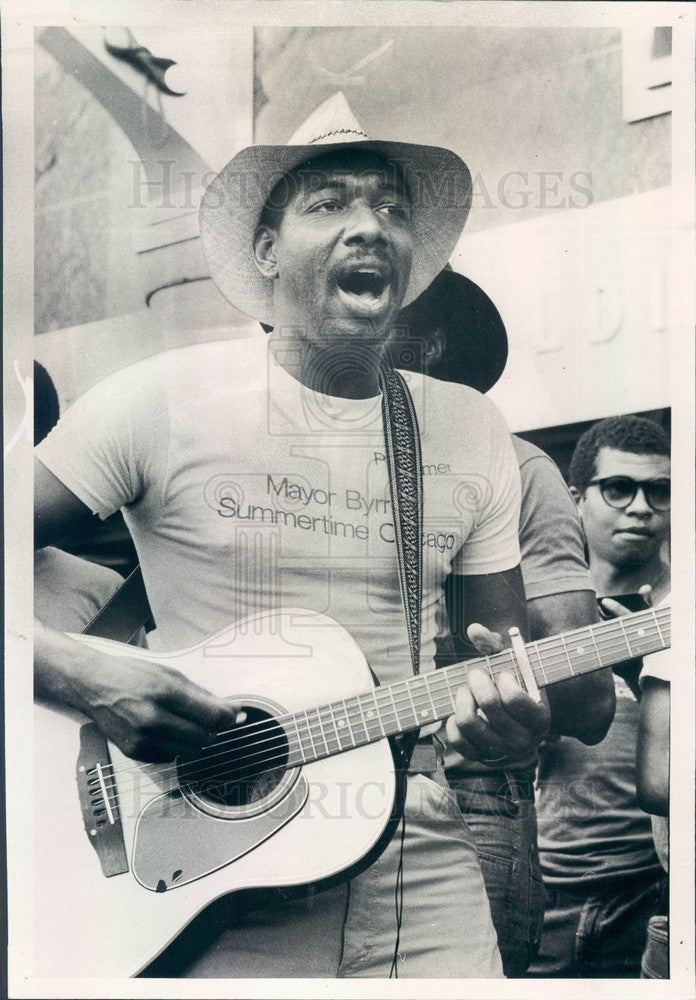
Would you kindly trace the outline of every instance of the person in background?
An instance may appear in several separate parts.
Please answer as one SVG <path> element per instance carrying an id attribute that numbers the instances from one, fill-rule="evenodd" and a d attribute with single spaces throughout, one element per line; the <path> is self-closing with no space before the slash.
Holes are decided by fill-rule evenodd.
<path id="1" fill-rule="evenodd" d="M 536 953 L 543 920 L 543 888 L 538 858 L 534 787 L 536 754 L 516 761 L 510 758 L 489 765 L 449 752 L 446 773 L 473 836 L 484 877 L 506 977 L 521 977 Z M 522 492 L 519 538 L 531 636 L 538 639 L 596 622 L 600 619 L 584 553 L 584 538 L 577 508 L 555 463 L 539 448 L 512 434 L 513 447 L 520 471 Z M 504 323 L 492 301 L 473 281 L 447 267 L 416 301 L 401 311 L 392 348 L 392 363 L 407 368 L 421 366 L 431 377 L 464 384 L 486 393 L 502 375 L 507 357 L 507 337 Z M 604 737 L 614 713 L 614 688 L 610 669 L 556 684 L 548 690 L 552 731 L 595 744 Z M 440 659 L 443 664 L 473 653 L 459 635 L 451 636 L 445 614 L 439 643 Z M 449 589 L 450 621 L 458 621 L 457 594 Z"/>
<path id="2" fill-rule="evenodd" d="M 637 759 L 637 796 L 640 807 L 652 815 L 653 835 L 658 858 L 667 873 L 669 869 L 669 829 L 668 825 L 669 793 L 670 717 L 670 671 L 669 650 L 644 657 L 643 668 L 639 678 L 642 694 L 638 732 Z M 669 918 L 665 912 L 652 915 L 648 921 L 646 945 L 641 964 L 641 978 L 669 979 Z"/>
<path id="3" fill-rule="evenodd" d="M 636 801 L 636 743 L 639 725 L 638 684 L 640 661 L 631 661 L 627 668 L 615 669 L 616 715 L 605 741 L 593 748 L 564 738 L 543 745 L 538 781 L 539 848 L 546 893 L 546 912 L 539 954 L 529 973 L 538 976 L 625 978 L 639 977 L 648 921 L 657 911 L 665 912 L 667 880 L 654 846 L 650 822 Z M 669 591 L 669 566 L 664 557 L 670 527 L 670 451 L 668 435 L 654 422 L 633 416 L 602 419 L 580 437 L 571 461 L 569 479 L 587 537 L 590 570 L 599 598 L 610 598 L 605 607 L 610 614 L 616 613 L 615 600 L 631 611 L 646 605 L 640 589 L 651 586 L 655 605 L 661 602 Z"/>

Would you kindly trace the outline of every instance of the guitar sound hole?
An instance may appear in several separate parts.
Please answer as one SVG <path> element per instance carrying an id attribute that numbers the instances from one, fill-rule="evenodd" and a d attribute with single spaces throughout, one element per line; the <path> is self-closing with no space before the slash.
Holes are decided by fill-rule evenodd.
<path id="1" fill-rule="evenodd" d="M 243 807 L 259 801 L 272 793 L 284 776 L 288 757 L 288 744 L 285 731 L 271 715 L 260 708 L 245 706 L 246 720 L 235 729 L 220 735 L 216 743 L 206 746 L 194 756 L 179 759 L 179 779 L 195 796 L 216 806 Z"/>

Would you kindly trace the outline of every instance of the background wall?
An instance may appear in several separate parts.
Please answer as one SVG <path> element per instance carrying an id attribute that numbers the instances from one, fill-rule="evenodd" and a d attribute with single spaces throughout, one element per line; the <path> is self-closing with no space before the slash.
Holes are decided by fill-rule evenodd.
<path id="1" fill-rule="evenodd" d="M 494 300 L 507 326 L 511 352 L 506 372 L 492 394 L 514 430 L 536 429 L 668 405 L 667 341 L 676 298 L 670 283 L 670 183 L 671 115 L 667 113 L 627 122 L 625 69 L 635 63 L 635 38 L 616 29 L 378 28 L 332 28 L 264 29 L 256 33 L 255 139 L 260 142 L 284 142 L 313 108 L 337 89 L 343 90 L 367 133 L 452 147 L 469 164 L 473 179 L 472 208 L 465 232 L 452 258 L 453 265 L 481 285 Z M 669 50 L 670 34 L 648 28 L 647 39 L 658 62 Z"/>
<path id="2" fill-rule="evenodd" d="M 343 90 L 368 133 L 450 146 L 468 162 L 474 179 L 472 211 L 452 262 L 491 294 L 506 322 L 510 343 L 510 364 L 493 394 L 515 430 L 530 430 L 667 405 L 667 338 L 680 322 L 670 277 L 670 143 L 669 84 L 661 112 L 633 122 L 627 111 L 626 69 L 635 62 L 633 41 L 616 28 L 276 28 L 198 35 L 194 47 L 188 34 L 137 30 L 137 43 L 177 61 L 165 76 L 185 97 L 160 93 L 135 69 L 106 52 L 104 32 L 46 29 L 38 34 L 36 52 L 36 353 L 55 377 L 63 406 L 114 368 L 177 344 L 250 333 L 249 320 L 230 307 L 210 282 L 198 241 L 197 200 L 208 176 L 253 137 L 258 142 L 284 142 L 315 106 L 337 90 Z M 173 204 L 163 203 L 163 165 L 171 161 L 175 174 Z M 647 31 L 657 58 L 669 51 L 669 35 Z M 127 28 L 110 40 L 127 44 Z"/>
<path id="3" fill-rule="evenodd" d="M 474 198 L 467 230 L 471 232 L 555 211 L 559 198 L 544 197 L 534 176 L 540 171 L 558 171 L 564 176 L 560 196 L 573 197 L 583 208 L 587 199 L 571 187 L 571 177 L 582 172 L 591 176 L 590 182 L 577 177 L 575 183 L 590 186 L 594 203 L 664 186 L 670 182 L 670 115 L 628 124 L 622 120 L 622 38 L 620 29 L 385 28 L 370 28 L 331 28 L 263 29 L 256 32 L 257 111 L 255 117 L 255 142 L 284 142 L 312 109 L 337 89 L 343 90 L 368 133 L 401 140 L 443 145 L 454 150 L 468 162 L 474 178 Z M 512 171 L 527 174 L 532 180 L 527 183 Z"/>

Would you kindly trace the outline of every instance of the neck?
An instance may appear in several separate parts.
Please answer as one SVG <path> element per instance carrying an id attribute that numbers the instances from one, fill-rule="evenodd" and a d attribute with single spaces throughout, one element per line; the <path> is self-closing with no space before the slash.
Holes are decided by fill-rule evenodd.
<path id="1" fill-rule="evenodd" d="M 279 335 L 272 332 L 269 347 L 277 363 L 294 378 L 309 389 L 329 396 L 352 399 L 361 399 L 373 397 L 379 394 L 379 373 L 386 346 L 386 340 L 373 337 L 369 339 L 351 340 L 343 336 L 324 336 L 321 342 L 309 340 L 296 328 L 284 327 Z"/>
<path id="2" fill-rule="evenodd" d="M 648 584 L 653 588 L 653 603 L 659 602 L 669 590 L 669 566 L 662 561 L 658 553 L 650 561 L 638 565 L 624 564 L 617 566 L 590 552 L 591 573 L 598 596 L 611 596 L 638 592 L 641 586 Z"/>

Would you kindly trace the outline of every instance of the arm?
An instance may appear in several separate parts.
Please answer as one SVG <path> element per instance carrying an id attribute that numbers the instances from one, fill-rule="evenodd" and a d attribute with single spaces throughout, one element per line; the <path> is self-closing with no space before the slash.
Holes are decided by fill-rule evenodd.
<path id="1" fill-rule="evenodd" d="M 519 531 L 523 575 L 528 602 L 531 638 L 536 640 L 595 623 L 600 619 L 585 556 L 585 538 L 576 505 L 556 465 L 544 452 L 513 436 L 513 446 L 520 465 L 522 497 Z M 545 689 L 552 715 L 551 723 L 554 733 L 576 737 L 588 744 L 598 743 L 604 736 L 613 718 L 615 703 L 614 685 L 611 670 L 607 668 L 559 683 Z"/>
<path id="2" fill-rule="evenodd" d="M 663 816 L 668 815 L 669 803 L 670 708 L 670 683 L 648 675 L 642 679 L 643 693 L 640 709 L 637 750 L 637 796 L 640 807 L 646 812 Z"/>
<path id="3" fill-rule="evenodd" d="M 35 693 L 39 697 L 75 708 L 91 717 L 106 736 L 130 756 L 148 760 L 171 760 L 182 750 L 202 744 L 214 730 L 233 727 L 237 710 L 187 680 L 182 674 L 162 665 L 127 657 L 115 657 L 96 650 L 36 621 L 35 626 Z M 87 507 L 37 460 L 36 467 L 35 519 L 38 545 L 43 546 L 93 522 L 93 516 Z"/>
<path id="4" fill-rule="evenodd" d="M 61 540 L 79 531 L 89 531 L 96 523 L 96 518 L 84 503 L 61 483 L 53 473 L 49 471 L 41 461 L 34 458 L 34 546 L 37 550 L 48 545 L 59 544 Z"/>
<path id="5" fill-rule="evenodd" d="M 537 703 L 518 684 L 512 672 L 502 672 L 494 683 L 486 671 L 473 669 L 469 672 L 468 683 L 458 693 L 455 715 L 447 722 L 447 735 L 451 745 L 466 757 L 483 762 L 510 763 L 525 760 L 532 756 L 548 729 L 549 712 L 545 702 Z M 453 633 L 460 635 L 466 634 L 481 654 L 495 653 L 509 644 L 508 629 L 517 626 L 525 640 L 529 637 L 526 604 L 520 567 L 499 573 L 454 578 L 450 585 L 450 611 Z"/>
<path id="6" fill-rule="evenodd" d="M 615 694 L 612 672 L 609 668 L 554 684 L 545 689 L 551 714 L 551 727 L 556 734 L 572 736 L 591 746 L 604 738 L 613 718 L 615 707 Z M 599 618 L 594 591 L 579 590 L 543 596 L 528 601 L 531 638 L 535 640 L 595 623 Z"/>

